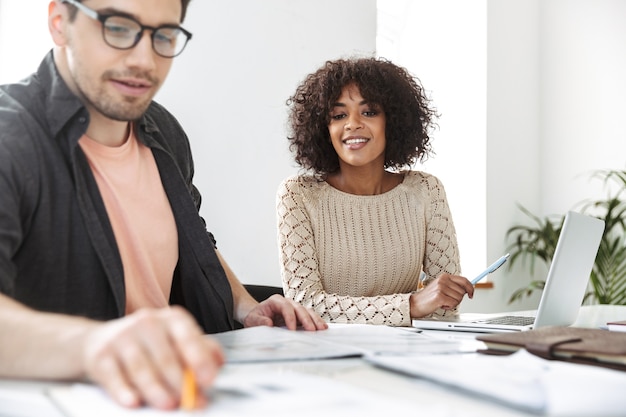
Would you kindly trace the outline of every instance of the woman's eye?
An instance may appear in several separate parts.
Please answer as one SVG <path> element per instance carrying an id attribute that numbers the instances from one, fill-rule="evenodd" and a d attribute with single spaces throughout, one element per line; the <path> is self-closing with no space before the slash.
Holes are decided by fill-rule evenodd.
<path id="1" fill-rule="evenodd" d="M 363 112 L 364 115 L 368 117 L 373 117 L 377 115 L 379 113 L 376 111 L 367 111 Z"/>
<path id="2" fill-rule="evenodd" d="M 340 120 L 344 118 L 345 116 L 345 114 L 339 114 L 335 115 L 331 115 L 331 119 L 336 120 Z"/>

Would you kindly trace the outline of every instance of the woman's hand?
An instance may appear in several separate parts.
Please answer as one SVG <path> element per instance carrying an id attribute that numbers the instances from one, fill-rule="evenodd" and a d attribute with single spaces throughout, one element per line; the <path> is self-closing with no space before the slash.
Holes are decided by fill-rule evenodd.
<path id="1" fill-rule="evenodd" d="M 461 276 L 444 273 L 434 280 L 428 283 L 423 289 L 412 294 L 410 298 L 410 309 L 411 317 L 417 318 L 426 316 L 439 308 L 447 310 L 455 308 L 462 300 L 465 294 L 468 294 L 469 298 L 473 298 L 474 288 L 468 279 Z"/>

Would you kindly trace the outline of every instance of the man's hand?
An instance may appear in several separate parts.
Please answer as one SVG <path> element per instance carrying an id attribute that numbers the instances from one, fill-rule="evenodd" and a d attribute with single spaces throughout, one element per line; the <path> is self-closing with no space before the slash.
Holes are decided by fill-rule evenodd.
<path id="1" fill-rule="evenodd" d="M 291 300 L 279 295 L 273 295 L 256 306 L 247 314 L 243 322 L 244 327 L 262 326 L 286 326 L 289 330 L 294 330 L 299 326 L 306 330 L 314 331 L 326 329 L 328 326 L 320 316 L 311 309 L 305 307 Z"/>
<path id="2" fill-rule="evenodd" d="M 326 329 L 329 326 L 322 320 L 320 316 L 311 309 L 306 308 L 295 302 L 280 295 L 273 295 L 261 303 L 257 303 L 255 299 L 251 296 L 237 278 L 234 273 L 220 253 L 216 250 L 217 255 L 229 281 L 233 295 L 235 311 L 235 319 L 246 327 L 263 326 L 285 326 L 291 330 L 295 330 L 299 326 L 310 331 Z"/>
<path id="3" fill-rule="evenodd" d="M 205 335 L 190 314 L 179 306 L 156 310 L 150 309 L 142 310 L 120 319 L 97 325 L 88 333 L 84 346 L 83 366 L 88 378 L 101 386 L 122 406 L 135 407 L 145 404 L 160 409 L 173 409 L 179 405 L 183 378 L 183 373 L 186 368 L 192 371 L 200 389 L 197 406 L 206 405 L 206 399 L 201 393 L 204 388 L 210 387 L 224 362 L 224 358 L 220 345 L 214 340 Z"/>
<path id="4" fill-rule="evenodd" d="M 446 310 L 456 307 L 462 300 L 465 294 L 468 294 L 469 298 L 473 298 L 474 288 L 468 279 L 461 276 L 444 273 L 434 280 L 429 283 L 421 290 L 411 295 L 410 300 L 410 307 L 411 317 L 423 317 L 433 312 L 439 308 Z"/>

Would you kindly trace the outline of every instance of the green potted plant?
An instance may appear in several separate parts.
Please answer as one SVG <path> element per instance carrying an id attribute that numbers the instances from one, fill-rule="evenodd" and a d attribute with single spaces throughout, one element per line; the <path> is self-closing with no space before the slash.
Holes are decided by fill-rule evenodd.
<path id="1" fill-rule="evenodd" d="M 584 302 L 590 304 L 605 304 L 626 305 L 626 170 L 599 170 L 593 172 L 592 177 L 602 179 L 605 186 L 613 184 L 618 191 L 609 192 L 608 198 L 582 202 L 581 211 L 604 220 L 605 228 L 593 269 L 590 276 L 590 286 Z M 532 220 L 532 225 L 515 225 L 507 230 L 507 238 L 512 242 L 507 246 L 510 253 L 509 268 L 518 262 L 529 263 L 531 274 L 533 274 L 537 260 L 549 265 L 552 259 L 565 216 L 547 216 L 542 218 L 533 214 L 521 205 L 520 209 Z M 510 303 L 529 295 L 536 290 L 542 290 L 545 284 L 544 280 L 533 280 L 526 286 L 515 291 L 509 299 Z"/>

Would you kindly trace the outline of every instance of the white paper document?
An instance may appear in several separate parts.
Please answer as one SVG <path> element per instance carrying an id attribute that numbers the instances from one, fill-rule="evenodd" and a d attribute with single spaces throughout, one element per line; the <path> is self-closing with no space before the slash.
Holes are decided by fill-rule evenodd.
<path id="1" fill-rule="evenodd" d="M 591 366 L 542 359 L 523 350 L 507 356 L 496 356 L 476 354 L 417 356 L 412 357 L 370 356 L 365 359 L 378 366 L 405 374 L 438 382 L 484 398 L 488 398 L 510 406 L 535 413 L 553 416 L 626 416 L 626 372 L 607 369 Z"/>
<path id="2" fill-rule="evenodd" d="M 63 415 L 46 394 L 40 391 L 22 389 L 0 388 L 0 417 L 63 417 Z"/>
<path id="3" fill-rule="evenodd" d="M 282 328 L 276 327 L 258 326 L 210 335 L 218 340 L 223 347 L 227 363 L 236 363 L 325 359 L 362 356 L 362 351 L 349 346 L 339 345 L 308 336 L 307 333 L 315 334 L 317 332 L 292 331 Z"/>
<path id="4" fill-rule="evenodd" d="M 313 338 L 340 345 L 354 348 L 368 355 L 405 355 L 409 356 L 427 354 L 443 354 L 469 352 L 473 352 L 485 346 L 480 342 L 468 339 L 446 339 L 432 336 L 414 328 L 391 327 L 382 325 L 352 324 L 329 324 L 329 329 L 309 334 Z"/>
<path id="5" fill-rule="evenodd" d="M 283 328 L 261 326 L 236 330 L 213 335 L 223 346 L 228 363 L 323 359 L 359 356 L 366 354 L 395 355 L 412 355 L 442 353 L 474 352 L 483 343 L 447 340 L 431 337 L 411 328 L 406 329 L 393 327 L 355 324 L 330 324 L 328 329 L 314 332 L 302 331 L 290 331 Z"/>
<path id="6" fill-rule="evenodd" d="M 68 417 L 177 417 L 181 416 L 238 417 L 254 416 L 291 417 L 335 417 L 378 415 L 408 415 L 416 410 L 414 405 L 324 377 L 288 372 L 240 372 L 234 374 L 222 373 L 218 377 L 212 390 L 210 404 L 204 409 L 191 412 L 179 411 L 161 411 L 148 408 L 128 409 L 117 405 L 97 386 L 78 384 L 65 388 L 54 388 L 50 394 L 53 399 Z"/>

